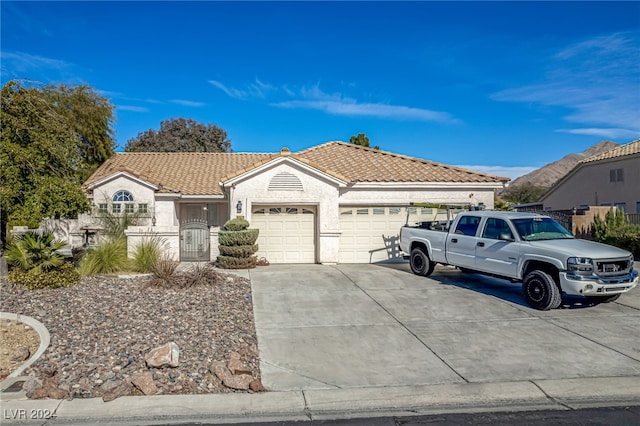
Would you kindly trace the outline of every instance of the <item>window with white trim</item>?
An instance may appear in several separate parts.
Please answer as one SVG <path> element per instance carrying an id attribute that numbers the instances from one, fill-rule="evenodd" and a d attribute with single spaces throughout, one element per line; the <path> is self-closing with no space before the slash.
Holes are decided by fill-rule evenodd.
<path id="1" fill-rule="evenodd" d="M 134 198 L 132 194 L 128 191 L 124 190 L 120 190 L 115 193 L 112 198 L 112 213 L 119 214 L 123 212 L 123 211 L 129 214 L 134 212 Z"/>

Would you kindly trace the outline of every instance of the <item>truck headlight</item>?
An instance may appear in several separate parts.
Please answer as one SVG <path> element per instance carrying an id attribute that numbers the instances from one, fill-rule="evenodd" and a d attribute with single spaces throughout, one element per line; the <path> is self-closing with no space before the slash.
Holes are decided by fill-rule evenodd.
<path id="1" fill-rule="evenodd" d="M 589 275 L 593 274 L 594 268 L 594 264 L 592 258 L 576 257 L 571 257 L 567 259 L 568 272 L 578 275 Z"/>

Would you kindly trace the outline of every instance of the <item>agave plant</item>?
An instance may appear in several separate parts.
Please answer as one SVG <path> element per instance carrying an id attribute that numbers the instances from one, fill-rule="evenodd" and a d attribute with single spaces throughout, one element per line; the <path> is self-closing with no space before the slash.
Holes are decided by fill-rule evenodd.
<path id="1" fill-rule="evenodd" d="M 5 255 L 8 264 L 15 268 L 30 272 L 37 273 L 52 270 L 58 268 L 64 264 L 64 257 L 57 252 L 67 244 L 63 241 L 55 240 L 52 233 L 39 233 L 30 231 L 20 236 L 14 237 L 9 243 Z"/>

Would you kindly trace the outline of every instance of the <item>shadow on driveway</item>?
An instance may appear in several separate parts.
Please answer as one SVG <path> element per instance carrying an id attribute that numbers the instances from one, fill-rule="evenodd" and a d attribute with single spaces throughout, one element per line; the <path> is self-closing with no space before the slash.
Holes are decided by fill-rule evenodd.
<path id="1" fill-rule="evenodd" d="M 495 297 L 535 311 L 526 302 L 523 295 L 521 283 L 513 283 L 507 280 L 470 272 L 464 272 L 454 267 L 437 265 L 433 273 L 428 278 L 443 285 L 447 285 L 474 291 L 483 294 Z M 558 309 L 581 309 L 590 308 L 603 303 L 589 298 L 578 296 L 563 295 L 561 305 Z M 374 265 L 403 271 L 409 274 L 412 274 L 408 261 L 388 261 L 375 263 Z"/>

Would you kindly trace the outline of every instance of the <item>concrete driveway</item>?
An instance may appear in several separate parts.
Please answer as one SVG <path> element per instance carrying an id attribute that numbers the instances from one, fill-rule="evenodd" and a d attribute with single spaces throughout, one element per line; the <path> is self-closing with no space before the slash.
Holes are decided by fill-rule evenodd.
<path id="1" fill-rule="evenodd" d="M 278 391 L 492 382 L 605 377 L 640 376 L 640 290 L 636 289 L 620 298 L 616 303 L 589 305 L 578 299 L 569 300 L 561 309 L 544 312 L 531 309 L 524 303 L 519 285 L 439 266 L 429 279 L 413 275 L 406 263 L 381 265 L 273 265 L 250 270 L 263 383 L 267 389 Z"/>

